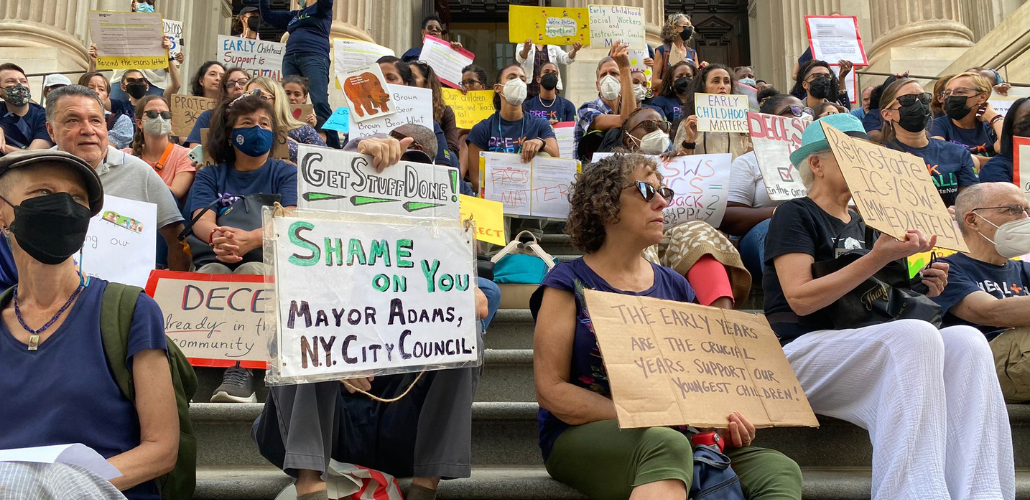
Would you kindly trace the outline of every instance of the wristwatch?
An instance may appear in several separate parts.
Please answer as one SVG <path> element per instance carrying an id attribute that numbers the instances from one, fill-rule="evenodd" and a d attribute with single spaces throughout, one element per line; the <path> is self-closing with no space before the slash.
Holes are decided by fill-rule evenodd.
<path id="1" fill-rule="evenodd" d="M 724 451 L 725 442 L 716 431 L 709 431 L 707 432 L 701 432 L 692 436 L 691 438 L 693 445 L 705 445 L 709 446 L 714 445 L 718 446 L 720 452 Z"/>

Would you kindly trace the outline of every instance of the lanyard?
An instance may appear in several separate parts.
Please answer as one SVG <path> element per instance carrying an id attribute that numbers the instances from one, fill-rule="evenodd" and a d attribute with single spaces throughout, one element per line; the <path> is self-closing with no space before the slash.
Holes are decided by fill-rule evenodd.
<path id="1" fill-rule="evenodd" d="M 519 153 L 523 152 L 522 151 L 522 145 L 524 138 L 525 122 L 526 116 L 524 112 L 521 125 L 521 130 L 519 138 Z M 505 137 L 501 129 L 501 119 L 499 112 L 496 115 L 498 119 L 498 137 L 503 140 Z"/>

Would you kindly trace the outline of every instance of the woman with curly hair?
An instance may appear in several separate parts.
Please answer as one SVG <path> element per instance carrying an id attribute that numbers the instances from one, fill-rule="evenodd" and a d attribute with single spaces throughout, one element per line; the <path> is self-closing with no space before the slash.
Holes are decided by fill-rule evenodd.
<path id="1" fill-rule="evenodd" d="M 681 13 L 676 13 L 668 16 L 667 22 L 663 27 L 661 33 L 663 45 L 656 48 L 654 56 L 654 74 L 652 78 L 652 86 L 658 86 L 663 82 L 672 65 L 680 61 L 685 61 L 694 68 L 698 68 L 697 51 L 686 45 L 691 38 L 695 31 L 688 15 Z"/>
<path id="2" fill-rule="evenodd" d="M 583 299 L 583 289 L 688 302 L 696 298 L 689 280 L 672 270 L 649 262 L 641 256 L 643 250 L 663 240 L 663 211 L 674 194 L 664 186 L 655 162 L 637 154 L 619 154 L 600 160 L 578 176 L 570 195 L 570 212 L 566 229 L 575 245 L 586 253 L 584 257 L 553 267 L 529 303 L 536 322 L 534 338 L 534 373 L 539 405 L 539 442 L 549 474 L 594 499 L 683 499 L 691 489 L 693 470 L 691 433 L 668 427 L 619 429 L 607 374 Z M 751 446 L 756 430 L 744 415 L 737 412 L 728 415 L 726 428 L 720 430 L 727 454 L 748 498 L 801 498 L 801 473 L 796 463 L 778 452 Z"/>

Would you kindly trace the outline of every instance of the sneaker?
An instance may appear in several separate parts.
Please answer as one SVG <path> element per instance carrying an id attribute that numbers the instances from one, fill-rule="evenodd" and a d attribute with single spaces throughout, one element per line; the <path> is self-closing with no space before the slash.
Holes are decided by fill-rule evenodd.
<path id="1" fill-rule="evenodd" d="M 213 403 L 256 403 L 257 399 L 256 394 L 253 388 L 253 376 L 250 370 L 241 368 L 238 364 L 229 368 L 225 371 L 222 384 L 214 391 L 210 401 Z"/>

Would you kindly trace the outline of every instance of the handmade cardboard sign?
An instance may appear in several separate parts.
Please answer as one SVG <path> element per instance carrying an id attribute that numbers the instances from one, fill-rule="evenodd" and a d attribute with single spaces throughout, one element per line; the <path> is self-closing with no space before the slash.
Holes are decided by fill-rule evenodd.
<path id="1" fill-rule="evenodd" d="M 80 266 L 82 273 L 87 276 L 95 276 L 103 279 L 142 287 L 146 285 L 149 275 L 154 268 L 156 259 L 157 223 L 157 208 L 155 204 L 105 195 L 103 210 L 91 219 L 82 251 Z"/>
<path id="2" fill-rule="evenodd" d="M 460 218 L 462 222 L 470 221 L 474 223 L 476 230 L 475 234 L 477 239 L 485 242 L 503 246 L 507 244 L 504 228 L 503 207 L 501 203 L 465 195 L 460 195 Z"/>
<path id="3" fill-rule="evenodd" d="M 273 158 L 288 161 L 290 160 L 289 151 L 289 138 L 288 133 L 284 130 L 280 130 L 276 137 L 271 150 L 270 155 Z"/>
<path id="4" fill-rule="evenodd" d="M 273 237 L 266 252 L 273 251 L 277 330 L 273 383 L 291 383 L 350 378 L 375 374 L 409 372 L 475 364 L 480 356 L 475 315 L 473 238 L 456 220 L 441 224 L 428 224 L 399 217 L 374 218 L 357 214 L 324 213 L 298 209 L 294 215 L 272 217 L 264 230 Z"/>
<path id="5" fill-rule="evenodd" d="M 771 200 L 787 200 L 806 196 L 807 191 L 801 181 L 799 171 L 790 163 L 789 154 L 801 146 L 801 140 L 804 130 L 811 122 L 811 118 L 788 117 L 748 112 L 748 124 L 754 149 L 767 191 Z"/>
<path id="6" fill-rule="evenodd" d="M 190 134 L 199 116 L 205 111 L 213 109 L 217 103 L 216 99 L 178 94 L 173 94 L 171 97 L 170 110 L 172 114 L 172 134 L 184 138 Z"/>
<path id="7" fill-rule="evenodd" d="M 646 155 L 658 164 L 658 171 L 663 175 L 663 184 L 673 190 L 675 194 L 669 205 L 663 212 L 666 229 L 693 220 L 699 220 L 707 222 L 714 227 L 719 227 L 726 211 L 729 187 L 731 155 L 727 153 L 721 154 L 682 156 L 664 160 L 658 156 Z M 595 162 L 614 153 L 595 153 L 592 159 Z"/>
<path id="8" fill-rule="evenodd" d="M 429 164 L 402 161 L 385 169 L 382 173 L 377 173 L 369 156 L 356 153 L 305 145 L 300 145 L 298 151 L 298 207 L 316 210 L 371 214 L 393 215 L 416 218 L 435 218 L 457 221 L 459 214 L 459 174 L 457 169 Z"/>
<path id="9" fill-rule="evenodd" d="M 386 81 L 378 64 L 373 63 L 365 67 L 337 74 L 351 111 L 350 118 L 358 123 L 377 117 L 387 116 L 397 111 L 395 104 L 386 89 Z"/>
<path id="10" fill-rule="evenodd" d="M 629 7 L 621 5 L 588 5 L 590 24 L 590 44 L 594 47 L 609 47 L 619 40 L 629 45 L 629 49 L 642 50 L 648 50 L 645 41 L 645 25 L 642 7 Z"/>
<path id="11" fill-rule="evenodd" d="M 424 61 L 433 69 L 441 83 L 455 89 L 460 88 L 460 82 L 462 78 L 462 70 L 473 62 L 475 54 L 463 48 L 453 49 L 450 42 L 427 34 L 423 40 L 423 46 L 419 57 L 419 61 Z"/>
<path id="12" fill-rule="evenodd" d="M 352 140 L 377 134 L 387 135 L 395 128 L 404 124 L 414 124 L 423 126 L 434 131 L 432 101 L 432 90 L 423 88 L 387 84 L 385 88 L 396 105 L 396 113 L 386 115 L 380 114 L 370 119 L 359 121 L 355 121 L 355 113 L 353 108 L 349 115 L 349 132 Z"/>
<path id="13" fill-rule="evenodd" d="M 584 45 L 591 45 L 591 35 L 588 10 L 584 8 L 544 7 L 512 5 L 508 7 L 509 13 L 509 41 L 518 44 L 524 44 L 527 39 L 538 45 L 571 45 L 578 42 Z"/>
<path id="14" fill-rule="evenodd" d="M 747 96 L 735 94 L 695 94 L 695 112 L 697 116 L 697 131 L 702 132 L 729 132 L 748 133 L 747 115 L 749 108 Z"/>
<path id="15" fill-rule="evenodd" d="M 932 235 L 937 235 L 937 246 L 963 252 L 968 251 L 965 242 L 939 194 L 922 159 L 910 154 L 886 148 L 864 141 L 852 138 L 825 123 L 820 122 L 841 171 L 848 185 L 857 208 L 867 225 L 899 239 L 905 240 L 907 230 L 918 229 L 928 238 Z"/>
<path id="16" fill-rule="evenodd" d="M 457 128 L 470 129 L 481 121 L 488 118 L 497 111 L 493 107 L 493 98 L 495 94 L 492 90 L 470 91 L 464 94 L 458 89 L 442 88 L 442 97 L 445 104 L 451 107 L 455 114 Z"/>
<path id="17" fill-rule="evenodd" d="M 160 13 L 152 13 L 89 11 L 90 36 L 97 49 L 96 69 L 100 70 L 123 69 L 160 69 L 167 68 L 169 59 L 169 51 L 163 47 L 164 24 Z"/>
<path id="18" fill-rule="evenodd" d="M 180 349 L 194 366 L 223 367 L 231 366 L 238 362 L 245 368 L 266 368 L 268 356 L 267 346 L 272 330 L 266 320 L 266 307 L 272 307 L 274 298 L 273 284 L 265 282 L 265 276 L 234 274 L 203 274 L 160 270 L 152 272 L 145 290 L 159 305 L 164 315 L 165 333 Z"/>
<path id="19" fill-rule="evenodd" d="M 637 296 L 585 290 L 585 298 L 611 388 L 620 428 L 634 428 L 679 425 L 725 428 L 731 412 L 741 412 L 757 427 L 818 426 L 818 422 L 792 369 L 764 316 L 686 303 Z"/>
<path id="20" fill-rule="evenodd" d="M 483 180 L 484 198 L 503 203 L 505 214 L 543 217 L 566 218 L 569 212 L 568 194 L 579 169 L 579 161 L 572 159 L 535 157 L 531 163 L 522 163 L 520 155 L 505 153 L 485 153 L 480 154 L 484 173 Z"/>
<path id="21" fill-rule="evenodd" d="M 306 104 L 290 104 L 291 113 L 292 117 L 297 120 L 306 123 L 306 119 L 314 112 L 313 108 L 313 104 L 304 103 Z"/>
<path id="22" fill-rule="evenodd" d="M 256 76 L 265 76 L 277 81 L 282 79 L 282 60 L 285 53 L 285 44 L 280 43 L 219 35 L 217 41 L 219 49 L 217 58 L 226 68 L 239 67 Z"/>
<path id="23" fill-rule="evenodd" d="M 208 137 L 210 129 L 206 128 L 200 129 L 201 146 L 201 151 L 203 155 L 203 160 L 202 164 L 198 166 L 198 170 L 204 167 L 215 165 L 214 159 L 210 154 L 208 146 Z"/>

